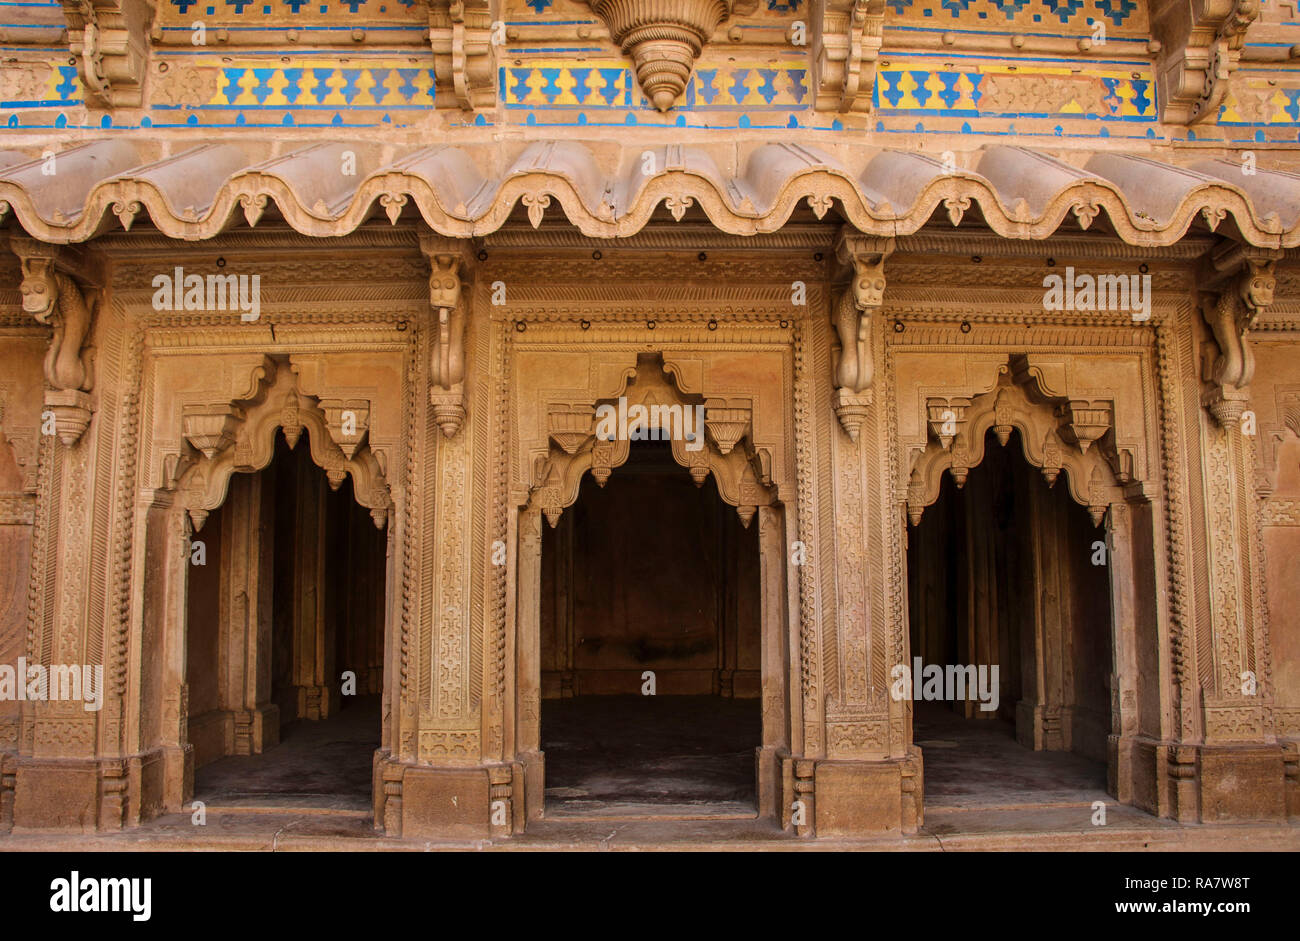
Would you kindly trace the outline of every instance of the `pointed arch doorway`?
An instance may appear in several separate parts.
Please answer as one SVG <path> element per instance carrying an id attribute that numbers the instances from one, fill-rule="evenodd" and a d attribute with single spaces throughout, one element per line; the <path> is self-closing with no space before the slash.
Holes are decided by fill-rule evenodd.
<path id="1" fill-rule="evenodd" d="M 772 473 L 772 451 L 755 441 L 755 397 L 708 398 L 680 374 L 697 366 L 656 353 L 641 353 L 586 402 L 569 399 L 547 405 L 550 448 L 535 463 L 528 503 L 519 513 L 520 616 L 517 646 L 517 736 L 528 777 L 527 816 L 752 817 L 776 818 L 791 734 L 787 709 L 789 666 L 783 542 L 785 522 Z M 610 409 L 632 419 L 607 439 L 597 419 Z M 689 411 L 685 431 L 699 430 L 695 442 L 670 432 Z M 647 424 L 642 435 L 634 429 L 639 414 Z"/>
<path id="2" fill-rule="evenodd" d="M 1128 470 L 1112 439 L 1102 404 L 1074 403 L 1064 409 L 1021 370 L 1003 370 L 991 389 L 968 398 L 930 398 L 930 439 L 913 466 L 908 496 L 909 678 L 912 682 L 914 740 L 926 755 L 926 811 L 1075 805 L 1088 812 L 1097 800 L 1133 798 L 1120 732 L 1133 732 L 1136 697 L 1122 690 L 1138 688 L 1137 652 L 1150 631 L 1149 612 L 1134 600 L 1144 575 L 1129 522 L 1143 512 L 1131 512 L 1120 480 Z"/>
<path id="3" fill-rule="evenodd" d="M 373 753 L 380 736 L 380 698 L 383 676 L 385 535 L 356 501 L 350 479 L 333 486 L 311 459 L 309 441 L 292 448 L 279 432 L 270 464 L 258 472 L 234 476 L 226 502 L 211 513 L 196 538 L 210 554 L 205 565 L 192 567 L 187 608 L 187 676 L 189 680 L 189 742 L 194 747 L 195 799 L 215 807 L 294 806 L 369 812 Z M 252 601 L 257 610 L 249 617 L 240 610 Z"/>
<path id="4" fill-rule="evenodd" d="M 541 745 L 548 756 L 546 798 L 548 815 L 644 806 L 653 810 L 753 816 L 756 810 L 755 750 L 761 746 L 759 589 L 757 533 L 723 502 L 711 480 L 695 486 L 662 442 L 635 444 L 627 461 L 602 487 L 589 477 L 555 529 L 543 531 Z"/>
<path id="5" fill-rule="evenodd" d="M 372 816 L 373 758 L 388 721 L 382 710 L 391 567 L 390 493 L 381 462 L 370 448 L 367 401 L 321 398 L 303 392 L 300 370 L 290 356 L 267 357 L 257 366 L 248 399 L 185 409 L 183 427 L 188 448 L 170 468 L 176 497 L 169 510 L 184 541 L 185 559 L 167 580 L 167 661 L 161 688 L 164 718 L 175 717 L 175 749 L 182 762 L 168 782 L 167 805 L 189 811 L 193 799 L 219 810 L 307 809 Z"/>

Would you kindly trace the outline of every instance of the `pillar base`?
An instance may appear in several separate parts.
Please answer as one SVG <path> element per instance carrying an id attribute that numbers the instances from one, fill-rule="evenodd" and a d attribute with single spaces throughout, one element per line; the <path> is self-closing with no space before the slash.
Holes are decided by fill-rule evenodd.
<path id="1" fill-rule="evenodd" d="M 6 755 L 0 765 L 0 823 L 7 823 L 13 831 L 36 830 L 54 830 L 87 833 L 110 832 L 137 825 L 164 812 L 166 757 L 162 750 L 143 754 L 111 759 L 40 759 Z"/>
<path id="2" fill-rule="evenodd" d="M 402 763 L 383 753 L 377 753 L 374 767 L 375 825 L 389 836 L 398 836 L 407 839 L 456 840 L 490 840 L 493 836 L 491 805 L 492 784 L 487 767 L 435 767 Z"/>
<path id="3" fill-rule="evenodd" d="M 923 823 L 923 765 L 920 749 L 912 747 L 906 758 L 877 761 L 858 761 L 785 759 L 788 790 L 786 804 L 789 809 L 796 800 L 803 802 L 803 810 L 812 827 L 799 827 L 788 810 L 782 809 L 783 822 L 792 825 L 797 834 L 821 837 L 842 837 L 916 833 Z"/>
<path id="4" fill-rule="evenodd" d="M 297 700 L 296 718 L 304 720 L 315 721 L 337 714 L 339 706 L 340 691 L 336 687 L 328 685 L 314 686 L 296 686 Z"/>
<path id="5" fill-rule="evenodd" d="M 1202 746 L 1199 750 L 1199 793 L 1200 819 L 1202 823 L 1285 820 L 1287 816 L 1286 771 L 1283 749 L 1279 745 L 1235 746 Z"/>
<path id="6" fill-rule="evenodd" d="M 265 704 L 254 709 L 231 712 L 231 738 L 229 755 L 258 755 L 280 743 L 280 721 L 279 708 L 273 704 Z"/>

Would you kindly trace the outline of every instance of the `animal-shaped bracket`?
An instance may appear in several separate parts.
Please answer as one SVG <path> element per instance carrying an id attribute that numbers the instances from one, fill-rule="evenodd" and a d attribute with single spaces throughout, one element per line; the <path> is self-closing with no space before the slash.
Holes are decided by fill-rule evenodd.
<path id="1" fill-rule="evenodd" d="M 100 281 L 86 257 L 67 249 L 24 238 L 11 238 L 10 245 L 19 259 L 23 276 L 20 289 L 24 311 L 52 329 L 51 343 L 44 362 L 44 372 L 48 386 L 45 399 L 46 410 L 53 414 L 55 433 L 68 446 L 75 445 L 90 422 L 91 412 L 89 392 L 93 386 L 93 356 L 88 344 L 94 316 L 101 299 Z"/>
<path id="2" fill-rule="evenodd" d="M 1260 249 L 1233 242 L 1224 242 L 1212 251 L 1202 268 L 1200 305 L 1202 314 L 1213 335 L 1218 348 L 1217 355 L 1206 356 L 1203 377 L 1207 384 L 1201 400 L 1222 427 L 1237 426 L 1249 400 L 1249 387 L 1253 378 L 1255 363 L 1247 335 L 1261 311 L 1272 303 L 1276 281 L 1275 266 L 1282 253 L 1280 249 Z"/>
<path id="3" fill-rule="evenodd" d="M 894 239 L 858 235 L 842 231 L 837 239 L 836 255 L 841 264 L 851 267 L 852 279 L 837 300 L 833 314 L 834 325 L 840 340 L 841 350 L 833 378 L 836 388 L 835 411 L 846 433 L 855 443 L 872 401 L 870 387 L 875 376 L 871 334 L 871 315 L 882 306 L 886 282 L 884 270 L 885 261 L 894 250 Z"/>
<path id="4" fill-rule="evenodd" d="M 435 419 L 446 436 L 453 437 L 464 423 L 465 336 L 468 314 L 463 287 L 470 268 L 469 246 L 465 241 L 445 238 L 426 233 L 421 235 L 421 250 L 430 261 L 429 298 L 435 326 L 435 342 L 432 356 L 430 401 L 434 408 Z"/>

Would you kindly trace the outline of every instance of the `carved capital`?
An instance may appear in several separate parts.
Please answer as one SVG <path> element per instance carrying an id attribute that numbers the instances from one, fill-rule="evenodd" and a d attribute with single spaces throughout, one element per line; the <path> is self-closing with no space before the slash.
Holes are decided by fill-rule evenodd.
<path id="1" fill-rule="evenodd" d="M 182 432 L 187 441 L 209 459 L 235 442 L 239 425 L 243 422 L 245 414 L 242 409 L 228 402 L 211 405 L 187 405 L 182 408 Z"/>
<path id="2" fill-rule="evenodd" d="M 44 402 L 46 411 L 53 416 L 55 433 L 63 444 L 69 447 L 75 445 L 87 428 L 92 416 L 90 397 L 84 392 L 74 389 L 52 389 L 46 391 Z"/>
<path id="3" fill-rule="evenodd" d="M 142 103 L 143 80 L 146 72 L 150 50 L 149 34 L 154 16 L 154 5 L 148 0 L 61 0 L 66 21 L 69 51 L 76 60 L 79 76 L 89 102 L 104 107 L 139 107 Z"/>
<path id="4" fill-rule="evenodd" d="M 961 397 L 929 397 L 926 404 L 929 431 L 932 438 L 938 442 L 942 448 L 948 449 L 956 437 L 965 429 L 967 422 L 966 414 L 971 404 L 970 398 Z"/>
<path id="5" fill-rule="evenodd" d="M 695 62 L 715 30 L 731 16 L 734 0 L 675 0 L 669 3 L 658 0 L 586 0 L 593 13 L 604 21 L 614 41 L 620 45 L 623 53 L 633 58 L 637 79 L 641 89 L 657 110 L 665 113 L 684 91 Z"/>
<path id="6" fill-rule="evenodd" d="M 885 8 L 885 0 L 823 0 L 813 22 L 812 55 L 816 109 L 821 111 L 854 112 L 870 112 L 877 64 L 882 43 Z"/>
<path id="7" fill-rule="evenodd" d="M 1256 365 L 1247 335 L 1258 316 L 1273 301 L 1276 261 L 1283 253 L 1278 249 L 1263 249 L 1225 241 L 1212 251 L 1201 268 L 1199 279 L 1201 312 L 1217 343 L 1217 354 L 1205 357 L 1203 377 L 1207 384 L 1201 400 L 1222 427 L 1237 425 L 1249 401 L 1249 389 Z"/>
<path id="8" fill-rule="evenodd" d="M 450 87 L 453 91 L 456 105 L 466 111 L 495 106 L 497 95 L 495 84 L 496 62 L 491 6 L 489 0 L 428 0 L 429 39 L 435 62 L 435 82 L 437 87 Z"/>
<path id="9" fill-rule="evenodd" d="M 344 400 L 334 398 L 320 399 L 320 407 L 325 416 L 325 422 L 331 438 L 348 460 L 352 460 L 365 440 L 369 431 L 370 401 L 361 399 Z"/>

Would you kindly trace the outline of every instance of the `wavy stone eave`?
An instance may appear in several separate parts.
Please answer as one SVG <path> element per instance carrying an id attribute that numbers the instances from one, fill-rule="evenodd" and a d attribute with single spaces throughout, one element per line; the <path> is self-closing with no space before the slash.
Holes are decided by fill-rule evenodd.
<path id="1" fill-rule="evenodd" d="M 621 177 L 601 175 L 591 151 L 576 143 L 532 144 L 499 177 L 482 177 L 472 155 L 453 147 L 427 148 L 368 172 L 353 189 L 314 174 L 323 154 L 320 144 L 238 169 L 228 148 L 198 147 L 167 160 L 131 168 L 118 142 L 81 145 L 67 166 L 82 177 L 41 178 L 39 159 L 0 168 L 0 219 L 8 210 L 30 237 L 56 244 L 84 242 L 119 224 L 128 229 L 144 212 L 166 236 L 187 241 L 208 239 L 244 222 L 255 225 L 272 202 L 292 229 L 313 237 L 345 236 L 382 211 L 394 222 L 411 204 L 436 234 L 459 238 L 483 236 L 499 229 L 521 203 L 536 226 L 547 212 L 561 211 L 584 236 L 608 239 L 633 235 L 645 226 L 661 203 L 677 219 L 697 206 L 722 233 L 748 235 L 777 231 L 805 203 L 822 217 L 836 204 L 847 222 L 866 235 L 899 236 L 918 232 L 942 206 L 954 225 L 976 207 L 990 230 L 1006 238 L 1046 239 L 1071 215 L 1086 229 L 1104 211 L 1117 237 L 1134 246 L 1167 246 L 1182 239 L 1199 215 L 1214 229 L 1230 216 L 1241 239 L 1254 246 L 1290 248 L 1300 245 L 1300 175 L 1261 170 L 1243 187 L 1224 178 L 1233 165 L 1209 160 L 1192 169 L 1124 155 L 1097 155 L 1082 169 L 1024 148 L 993 147 L 979 153 L 975 170 L 947 168 L 926 155 L 895 151 L 877 151 L 857 176 L 832 157 L 802 145 L 767 144 L 752 153 L 741 176 L 724 176 L 706 151 L 680 145 L 658 148 L 657 173 L 643 176 L 639 157 Z M 195 174 L 205 171 L 211 184 L 195 185 Z"/>

